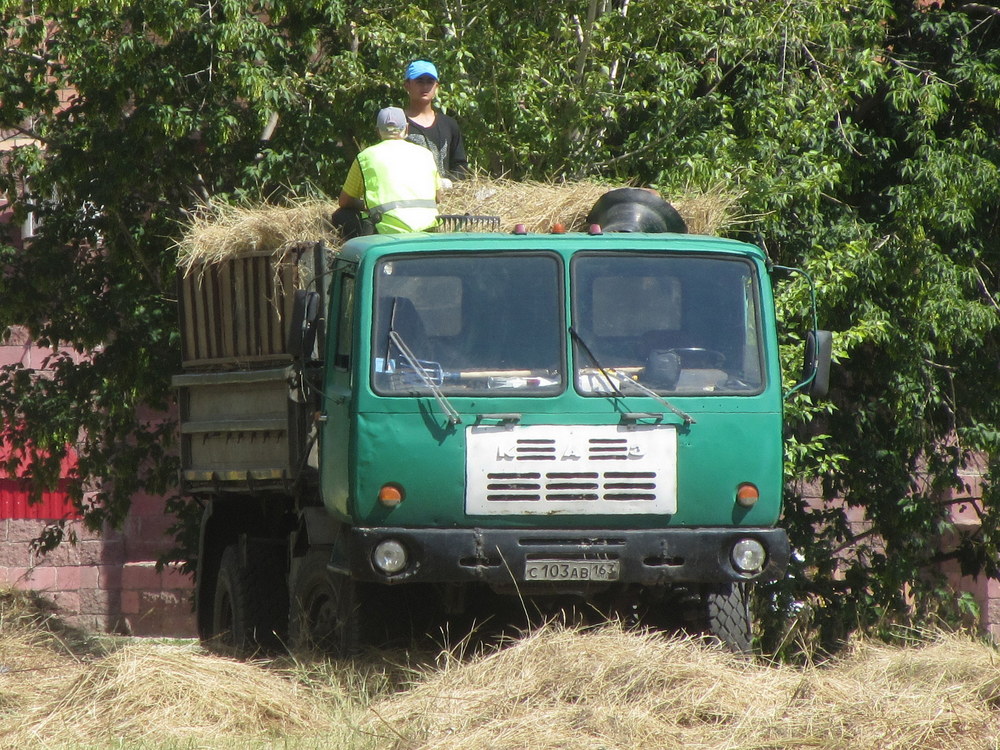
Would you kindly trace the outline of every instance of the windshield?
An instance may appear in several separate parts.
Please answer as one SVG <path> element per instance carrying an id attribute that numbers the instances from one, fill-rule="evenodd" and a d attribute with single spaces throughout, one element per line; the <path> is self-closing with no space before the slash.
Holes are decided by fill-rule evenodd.
<path id="1" fill-rule="evenodd" d="M 753 265 L 745 260 L 715 256 L 589 254 L 577 254 L 572 263 L 572 307 L 577 388 L 584 394 L 603 395 L 610 393 L 642 395 L 641 385 L 659 394 L 720 395 L 744 395 L 760 392 L 764 385 L 761 352 L 758 288 Z"/>
<path id="2" fill-rule="evenodd" d="M 376 391 L 386 395 L 404 395 L 436 389 L 451 395 L 549 395 L 563 390 L 564 319 L 560 260 L 554 254 L 502 254 L 407 256 L 384 259 L 376 269 L 373 339 L 373 383 Z"/>

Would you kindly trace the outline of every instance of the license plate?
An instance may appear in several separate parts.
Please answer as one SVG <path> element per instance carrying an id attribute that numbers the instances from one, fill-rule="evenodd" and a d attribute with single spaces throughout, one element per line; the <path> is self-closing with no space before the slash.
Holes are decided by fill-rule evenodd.
<path id="1" fill-rule="evenodd" d="M 547 560 L 528 560 L 525 567 L 525 580 L 530 581 L 617 581 L 620 576 L 620 563 L 616 560 L 589 560 L 585 561 Z"/>

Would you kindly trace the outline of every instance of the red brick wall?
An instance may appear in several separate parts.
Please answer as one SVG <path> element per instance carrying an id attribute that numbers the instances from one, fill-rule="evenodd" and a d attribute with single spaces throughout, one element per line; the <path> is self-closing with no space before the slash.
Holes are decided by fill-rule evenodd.
<path id="1" fill-rule="evenodd" d="M 71 521 L 66 524 L 67 536 L 76 536 L 75 543 L 68 540 L 43 557 L 32 554 L 30 542 L 40 534 L 47 522 L 34 519 L 0 519 L 0 584 L 37 591 L 54 601 L 61 613 L 70 623 L 93 630 L 151 636 L 193 637 L 197 632 L 191 608 L 192 580 L 169 566 L 158 572 L 155 568 L 156 556 L 170 545 L 170 539 L 154 530 L 161 528 L 163 520 L 162 500 L 144 498 L 121 531 L 106 529 L 99 533 L 89 532 L 80 521 Z"/>
<path id="2" fill-rule="evenodd" d="M 87 530 L 79 519 L 66 521 L 66 541 L 43 557 L 33 553 L 31 543 L 50 522 L 68 517 L 62 493 L 51 493 L 40 506 L 27 505 L 27 491 L 15 478 L 1 477 L 4 501 L 0 505 L 0 584 L 37 591 L 52 599 L 69 622 L 91 629 L 139 635 L 193 637 L 197 631 L 191 607 L 192 579 L 169 567 L 157 573 L 154 562 L 174 543 L 167 530 L 172 521 L 164 512 L 164 498 L 143 495 L 133 498 L 132 508 L 121 530 L 105 529 L 98 533 Z M 15 363 L 30 367 L 42 361 L 47 352 L 34 348 L 19 331 L 0 345 L 0 366 Z"/>

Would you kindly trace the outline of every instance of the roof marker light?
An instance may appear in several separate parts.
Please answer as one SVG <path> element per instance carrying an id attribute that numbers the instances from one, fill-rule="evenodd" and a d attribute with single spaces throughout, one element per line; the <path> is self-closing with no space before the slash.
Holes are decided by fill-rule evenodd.
<path id="1" fill-rule="evenodd" d="M 552 225 L 551 230 L 551 234 L 564 234 L 566 231 L 564 224 L 560 222 L 557 222 Z"/>
<path id="2" fill-rule="evenodd" d="M 603 233 L 602 227 L 598 224 L 590 224 L 588 232 L 590 236 L 602 235 Z"/>
<path id="3" fill-rule="evenodd" d="M 526 235 L 527 233 L 526 227 L 523 223 L 519 223 L 514 226 L 512 233 L 515 235 Z"/>

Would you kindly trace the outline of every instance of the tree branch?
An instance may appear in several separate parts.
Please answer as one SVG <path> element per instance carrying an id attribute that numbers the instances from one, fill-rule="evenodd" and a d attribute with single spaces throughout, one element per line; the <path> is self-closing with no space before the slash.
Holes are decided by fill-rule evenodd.
<path id="1" fill-rule="evenodd" d="M 580 41 L 581 48 L 576 60 L 575 69 L 575 83 L 578 87 L 582 86 L 585 68 L 591 45 L 591 39 L 598 12 L 598 5 L 601 0 L 589 0 L 586 26 L 582 31 Z"/>
<path id="2" fill-rule="evenodd" d="M 984 296 L 989 300 L 993 307 L 1000 311 L 1000 304 L 997 300 L 991 293 L 983 278 L 979 268 L 977 267 L 973 269 L 977 278 L 979 287 Z"/>
<path id="3" fill-rule="evenodd" d="M 956 8 L 957 12 L 962 12 L 970 15 L 1000 17 L 1000 8 L 979 3 L 967 3 Z"/>
<path id="4" fill-rule="evenodd" d="M 266 157 L 262 149 L 269 141 L 272 137 L 276 129 L 279 122 L 279 115 L 277 111 L 272 111 L 269 115 L 268 121 L 265 126 L 260 136 L 259 141 L 261 149 L 255 156 L 254 162 L 259 163 Z"/>

